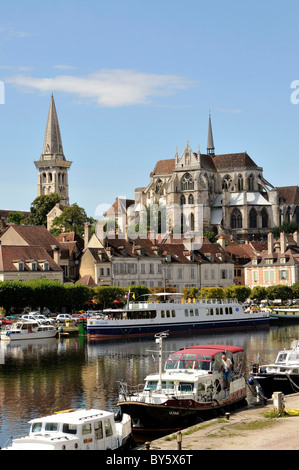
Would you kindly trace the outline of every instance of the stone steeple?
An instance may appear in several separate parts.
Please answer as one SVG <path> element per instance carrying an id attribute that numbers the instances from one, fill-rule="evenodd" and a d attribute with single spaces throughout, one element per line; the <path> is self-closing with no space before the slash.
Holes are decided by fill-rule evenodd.
<path id="1" fill-rule="evenodd" d="M 52 93 L 50 104 L 46 129 L 42 155 L 55 155 L 60 156 L 64 160 L 65 160 L 62 143 L 59 125 L 53 94 Z"/>
<path id="2" fill-rule="evenodd" d="M 209 124 L 208 133 L 207 150 L 207 154 L 210 155 L 215 155 L 215 149 L 214 145 L 212 129 L 211 121 L 211 117 L 209 114 Z"/>
<path id="3" fill-rule="evenodd" d="M 39 160 L 34 162 L 35 166 L 39 170 L 37 190 L 38 196 L 55 192 L 63 197 L 60 204 L 64 206 L 69 206 L 68 170 L 73 162 L 67 161 L 64 155 L 58 119 L 53 94 L 52 94 L 50 103 L 42 153 Z"/>

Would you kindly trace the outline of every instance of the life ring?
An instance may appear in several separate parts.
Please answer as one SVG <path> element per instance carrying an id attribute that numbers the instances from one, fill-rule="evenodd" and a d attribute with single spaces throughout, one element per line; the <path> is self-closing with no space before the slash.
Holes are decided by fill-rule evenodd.
<path id="1" fill-rule="evenodd" d="M 90 325 L 94 324 L 93 323 L 93 321 L 90 321 Z"/>

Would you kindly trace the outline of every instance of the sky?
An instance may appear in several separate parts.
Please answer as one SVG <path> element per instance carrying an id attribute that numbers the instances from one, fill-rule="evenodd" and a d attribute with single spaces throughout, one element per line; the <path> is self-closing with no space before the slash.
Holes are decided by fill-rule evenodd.
<path id="1" fill-rule="evenodd" d="M 206 152 L 209 112 L 211 116 L 216 154 L 246 152 L 264 171 L 264 177 L 274 186 L 292 186 L 298 184 L 299 162 L 299 1 L 253 0 L 249 2 L 237 0 L 162 0 L 112 0 L 108 2 L 100 0 L 0 0 L 0 159 L 0 209 L 27 211 L 37 195 L 37 170 L 34 163 L 41 155 L 51 94 L 54 96 L 66 159 L 73 162 L 69 172 L 70 204 L 76 203 L 84 208 L 88 216 L 99 217 L 119 196 L 133 199 L 135 187 L 148 186 L 151 173 L 158 159 L 173 158 L 177 149 L 180 157 L 188 141 L 193 152 Z"/>

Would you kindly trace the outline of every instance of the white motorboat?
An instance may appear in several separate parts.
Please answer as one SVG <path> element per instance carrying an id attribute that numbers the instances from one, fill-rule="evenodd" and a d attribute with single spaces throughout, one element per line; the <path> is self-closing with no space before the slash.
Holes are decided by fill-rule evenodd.
<path id="1" fill-rule="evenodd" d="M 163 372 L 162 367 L 162 341 L 166 334 L 156 335 L 156 341 L 160 343 L 159 360 L 159 373 L 148 375 L 145 379 L 145 385 L 130 390 L 126 383 L 120 383 L 120 395 L 118 404 L 124 413 L 129 413 L 132 419 L 133 433 L 142 432 L 146 433 L 151 432 L 167 433 L 193 425 L 203 420 L 222 414 L 230 408 L 247 404 L 246 399 L 246 383 L 243 370 L 244 354 L 244 349 L 237 346 L 211 344 L 190 346 L 179 350 L 171 354 L 167 360 Z M 229 384 L 223 383 L 222 356 L 224 352 L 231 359 L 233 367 Z"/>
<path id="2" fill-rule="evenodd" d="M 134 446 L 131 429 L 131 418 L 127 414 L 123 414 L 120 421 L 117 420 L 112 412 L 103 411 L 98 409 L 72 409 L 55 413 L 51 415 L 29 421 L 30 426 L 30 430 L 28 435 L 14 439 L 9 446 L 2 448 L 2 450 L 108 450 L 113 450 L 131 448 Z"/>
<path id="3" fill-rule="evenodd" d="M 16 322 L 11 325 L 8 325 L 0 330 L 0 339 L 5 341 L 26 340 L 49 338 L 55 337 L 57 333 L 57 328 L 52 325 L 42 325 L 37 321 L 33 321 L 22 320 Z"/>
<path id="4" fill-rule="evenodd" d="M 260 365 L 259 363 L 253 364 L 248 383 L 256 387 L 257 394 L 263 398 L 271 398 L 274 392 L 281 392 L 284 394 L 288 394 L 297 393 L 299 390 L 299 341 L 295 340 L 291 344 L 290 349 L 286 349 L 279 351 L 275 361 L 276 363 Z"/>

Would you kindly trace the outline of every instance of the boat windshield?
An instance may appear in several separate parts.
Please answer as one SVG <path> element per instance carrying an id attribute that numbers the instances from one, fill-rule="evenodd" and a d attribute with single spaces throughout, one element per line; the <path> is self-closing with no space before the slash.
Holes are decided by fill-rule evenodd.
<path id="1" fill-rule="evenodd" d="M 196 354 L 172 354 L 166 362 L 165 368 L 168 370 L 173 369 L 187 369 L 204 370 L 209 371 L 211 368 L 212 358 L 211 356 Z"/>
<path id="2" fill-rule="evenodd" d="M 276 363 L 285 363 L 286 361 L 287 355 L 286 351 L 285 353 L 279 353 L 278 357 L 277 355 Z"/>

